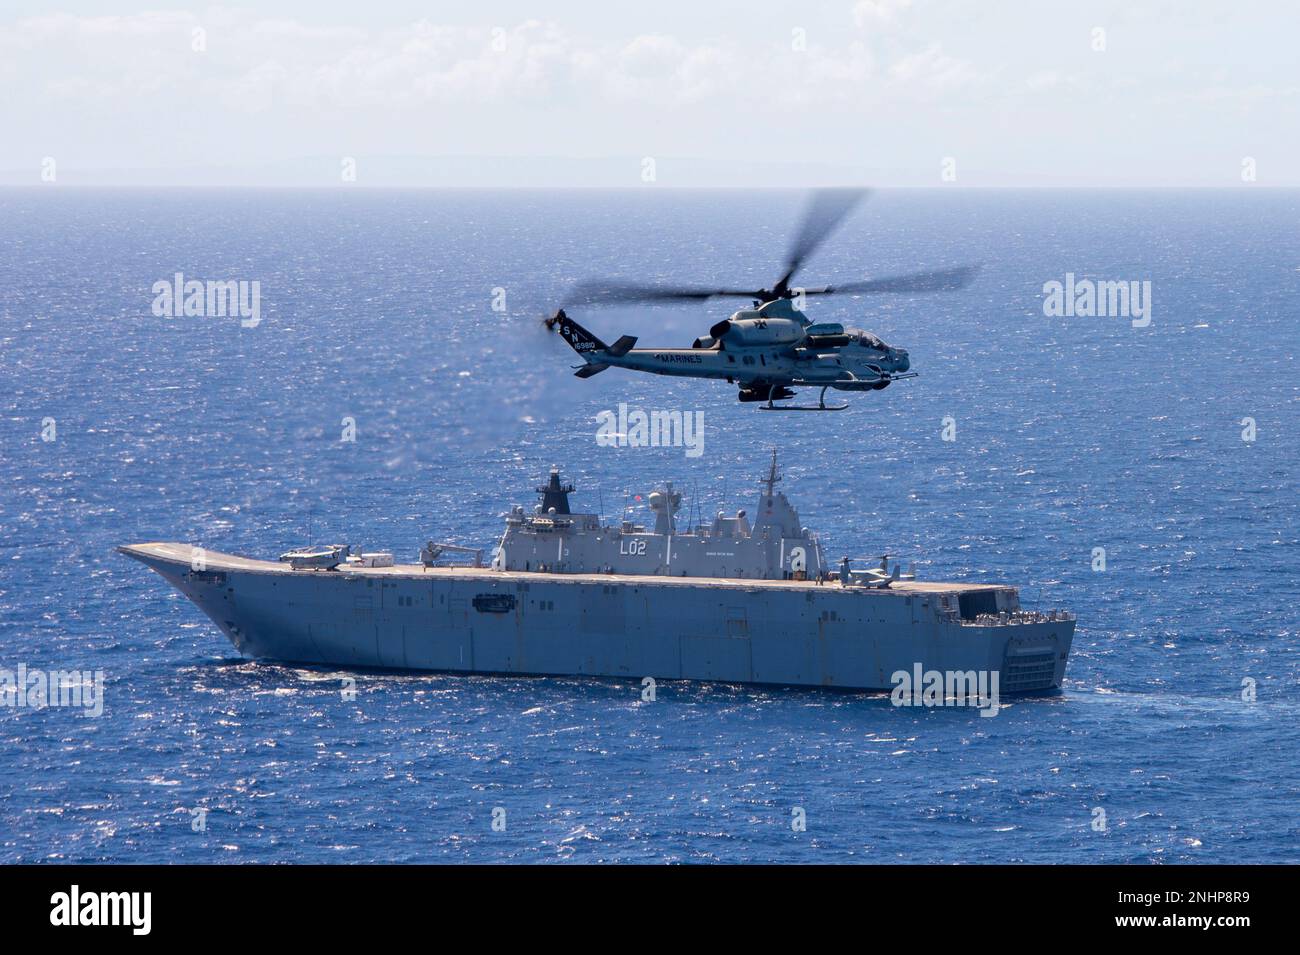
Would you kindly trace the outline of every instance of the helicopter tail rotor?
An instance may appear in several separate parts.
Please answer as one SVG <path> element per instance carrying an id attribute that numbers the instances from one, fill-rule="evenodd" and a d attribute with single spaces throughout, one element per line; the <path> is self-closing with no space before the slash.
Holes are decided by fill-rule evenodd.
<path id="1" fill-rule="evenodd" d="M 559 309 L 555 315 L 544 320 L 544 325 L 550 330 L 558 332 L 574 351 L 585 358 L 595 353 L 608 351 L 608 347 L 602 340 L 579 324 L 568 317 L 564 309 Z"/>
<path id="2" fill-rule="evenodd" d="M 612 366 L 607 359 L 620 359 L 631 350 L 638 340 L 635 336 L 623 335 L 611 345 L 607 345 L 595 335 L 568 317 L 564 310 L 560 309 L 555 315 L 544 322 L 548 329 L 557 330 L 560 335 L 585 362 L 576 372 L 577 377 L 586 379 Z"/>
<path id="3" fill-rule="evenodd" d="M 623 335 L 611 345 L 607 345 L 593 333 L 568 317 L 564 310 L 560 309 L 556 314 L 543 320 L 543 324 L 551 331 L 558 329 L 560 334 L 576 352 L 585 357 L 594 353 L 603 353 L 611 357 L 620 358 L 627 354 L 635 345 L 638 340 L 636 336 Z"/>

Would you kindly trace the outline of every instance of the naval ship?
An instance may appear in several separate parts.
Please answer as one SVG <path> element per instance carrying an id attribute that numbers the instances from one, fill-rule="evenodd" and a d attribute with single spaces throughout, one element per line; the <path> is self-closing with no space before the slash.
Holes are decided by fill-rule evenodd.
<path id="1" fill-rule="evenodd" d="M 118 550 L 153 569 L 207 614 L 241 654 L 259 660 L 329 666 L 465 673 L 676 679 L 875 690 L 891 690 L 898 672 L 998 673 L 1002 694 L 1049 692 L 1061 686 L 1075 627 L 1073 613 L 1023 610 L 1012 585 L 924 582 L 888 558 L 842 559 L 828 567 L 820 538 L 805 526 L 781 490 L 775 451 L 751 517 L 743 510 L 678 530 L 681 495 L 669 484 L 648 496 L 654 527 L 627 521 L 606 524 L 598 514 L 571 511 L 572 486 L 553 467 L 534 508 L 511 507 L 501 539 L 485 564 L 482 550 L 428 542 L 414 564 L 398 564 L 391 554 L 335 545 L 292 551 L 273 561 L 218 553 L 180 542 L 122 545 Z"/>

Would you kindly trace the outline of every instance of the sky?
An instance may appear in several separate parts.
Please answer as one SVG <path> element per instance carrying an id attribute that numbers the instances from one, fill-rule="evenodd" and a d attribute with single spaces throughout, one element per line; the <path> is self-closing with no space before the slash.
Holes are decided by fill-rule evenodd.
<path id="1" fill-rule="evenodd" d="M 1124 2 L 1120 0 L 841 0 L 834 2 L 766 0 L 616 4 L 516 2 L 264 2 L 243 6 L 3 0 L 0 17 L 0 183 L 173 185 L 530 186 L 803 186 L 848 183 L 882 186 L 1300 186 L 1300 5 L 1293 2 Z"/>

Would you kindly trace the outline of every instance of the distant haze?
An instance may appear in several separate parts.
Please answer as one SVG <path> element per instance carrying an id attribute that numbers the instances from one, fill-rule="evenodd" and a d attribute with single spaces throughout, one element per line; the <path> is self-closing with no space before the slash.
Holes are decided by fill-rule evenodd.
<path id="1" fill-rule="evenodd" d="M 271 2 L 242 7 L 8 0 L 0 19 L 0 183 L 92 185 L 523 186 L 800 186 L 852 182 L 888 186 L 1300 186 L 1300 77 L 1293 48 L 1300 30 L 1300 5 L 1282 3 L 859 0 L 817 4 L 762 0 L 746 2 L 624 4 L 489 2 L 471 4 Z"/>

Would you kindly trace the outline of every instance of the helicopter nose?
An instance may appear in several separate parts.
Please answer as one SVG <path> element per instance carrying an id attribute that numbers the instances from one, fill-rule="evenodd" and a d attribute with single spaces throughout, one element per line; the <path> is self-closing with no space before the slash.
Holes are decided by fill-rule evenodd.
<path id="1" fill-rule="evenodd" d="M 910 367 L 910 360 L 908 352 L 904 349 L 898 348 L 894 350 L 894 356 L 898 371 L 907 371 Z"/>

